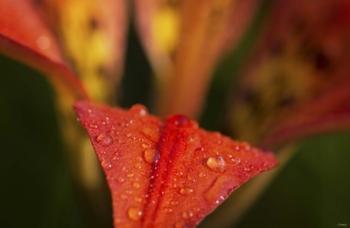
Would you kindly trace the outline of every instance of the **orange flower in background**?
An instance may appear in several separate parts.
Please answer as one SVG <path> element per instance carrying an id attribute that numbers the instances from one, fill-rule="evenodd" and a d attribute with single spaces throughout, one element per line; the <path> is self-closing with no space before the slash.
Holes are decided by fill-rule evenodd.
<path id="1" fill-rule="evenodd" d="M 256 45 L 240 75 L 239 89 L 234 92 L 231 121 L 237 134 L 243 139 L 260 142 L 266 146 L 272 146 L 292 141 L 308 135 L 334 130 L 348 129 L 350 125 L 349 105 L 350 97 L 349 64 L 350 56 L 348 51 L 350 35 L 348 28 L 350 21 L 350 4 L 345 0 L 313 2 L 298 0 L 300 1 L 278 1 L 273 5 L 272 12 L 264 25 L 265 29 L 259 41 Z"/>

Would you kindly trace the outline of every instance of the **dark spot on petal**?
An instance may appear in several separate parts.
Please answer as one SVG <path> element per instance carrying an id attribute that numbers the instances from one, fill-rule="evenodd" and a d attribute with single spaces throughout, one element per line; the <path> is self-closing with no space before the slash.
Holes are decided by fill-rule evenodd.
<path id="1" fill-rule="evenodd" d="M 275 40 L 271 42 L 270 47 L 270 51 L 272 55 L 281 55 L 283 53 L 284 49 L 284 45 L 282 41 L 280 40 Z"/>
<path id="2" fill-rule="evenodd" d="M 97 67 L 97 74 L 101 76 L 106 76 L 107 74 L 107 70 L 105 66 L 103 65 L 101 65 Z"/>
<path id="3" fill-rule="evenodd" d="M 89 28 L 91 31 L 95 31 L 95 30 L 99 29 L 100 26 L 98 21 L 97 18 L 93 17 L 91 17 L 88 23 Z"/>
<path id="4" fill-rule="evenodd" d="M 292 96 L 285 96 L 287 97 L 282 97 L 280 101 L 279 99 L 278 106 L 281 107 L 285 107 L 292 106 L 295 102 L 295 98 Z"/>
<path id="5" fill-rule="evenodd" d="M 331 64 L 329 58 L 321 51 L 320 51 L 316 53 L 314 58 L 314 62 L 316 69 L 321 70 L 325 70 L 329 69 L 329 68 Z"/>

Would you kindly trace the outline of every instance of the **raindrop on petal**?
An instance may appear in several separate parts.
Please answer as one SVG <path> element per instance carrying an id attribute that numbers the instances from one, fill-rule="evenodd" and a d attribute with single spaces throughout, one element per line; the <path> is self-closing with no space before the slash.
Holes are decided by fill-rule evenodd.
<path id="1" fill-rule="evenodd" d="M 195 191 L 191 188 L 180 188 L 179 193 L 183 195 L 185 195 L 193 193 Z"/>
<path id="2" fill-rule="evenodd" d="M 143 156 L 144 160 L 148 163 L 151 164 L 153 163 L 155 156 L 156 151 L 153 149 L 146 149 L 145 151 L 144 149 Z"/>
<path id="3" fill-rule="evenodd" d="M 111 144 L 112 142 L 113 141 L 111 136 L 107 134 L 103 133 L 101 134 L 99 134 L 96 138 L 96 142 L 104 146 L 107 146 Z"/>
<path id="4" fill-rule="evenodd" d="M 212 170 L 218 172 L 224 172 L 226 167 L 226 163 L 223 157 L 221 156 L 217 156 L 215 157 L 209 157 L 206 162 L 207 167 Z"/>
<path id="5" fill-rule="evenodd" d="M 142 211 L 139 209 L 134 207 L 130 207 L 128 210 L 128 217 L 132 220 L 137 221 L 141 219 L 142 215 Z"/>

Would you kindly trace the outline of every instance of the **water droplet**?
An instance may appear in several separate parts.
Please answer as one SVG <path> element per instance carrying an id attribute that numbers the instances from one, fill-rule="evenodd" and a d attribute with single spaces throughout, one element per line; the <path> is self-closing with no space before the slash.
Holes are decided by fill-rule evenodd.
<path id="1" fill-rule="evenodd" d="M 111 162 L 104 160 L 103 159 L 101 163 L 102 167 L 104 167 L 106 169 L 111 169 L 112 167 L 112 166 Z"/>
<path id="2" fill-rule="evenodd" d="M 222 156 L 219 156 L 215 157 L 209 157 L 206 162 L 206 164 L 208 167 L 210 169 L 217 172 L 224 172 L 225 170 L 226 163 L 223 157 Z"/>
<path id="3" fill-rule="evenodd" d="M 142 105 L 134 105 L 131 107 L 131 111 L 141 116 L 143 116 L 147 115 L 148 111 L 147 111 L 146 107 L 145 107 Z"/>
<path id="4" fill-rule="evenodd" d="M 178 202 L 176 201 L 170 201 L 170 205 L 174 205 L 172 206 L 178 205 Z"/>
<path id="5" fill-rule="evenodd" d="M 171 116 L 170 121 L 175 125 L 180 127 L 182 126 L 186 126 L 189 122 L 190 124 L 190 120 L 185 116 L 181 115 L 176 115 L 172 117 Z"/>
<path id="6" fill-rule="evenodd" d="M 46 36 L 42 35 L 41 37 L 40 35 L 36 41 L 36 43 L 39 49 L 43 50 L 47 50 L 50 46 L 51 44 L 51 40 Z"/>
<path id="7" fill-rule="evenodd" d="M 103 134 L 99 134 L 96 138 L 96 142 L 101 144 L 105 146 L 107 146 L 111 144 L 112 142 L 113 141 L 111 136 L 105 133 L 101 133 Z"/>
<path id="8" fill-rule="evenodd" d="M 164 210 L 168 213 L 172 213 L 173 211 L 173 209 L 171 208 L 167 208 Z"/>
<path id="9" fill-rule="evenodd" d="M 232 161 L 233 165 L 237 165 L 241 163 L 241 159 L 237 157 L 238 158 L 232 157 L 230 160 Z"/>
<path id="10" fill-rule="evenodd" d="M 122 183 L 126 180 L 124 178 L 120 177 L 118 178 L 118 182 Z"/>
<path id="11" fill-rule="evenodd" d="M 194 215 L 192 211 L 188 211 L 190 212 L 183 212 L 182 215 L 183 218 L 186 219 L 193 217 Z"/>
<path id="12" fill-rule="evenodd" d="M 153 163 L 155 156 L 156 151 L 153 149 L 146 149 L 145 151 L 144 149 L 143 156 L 144 160 L 148 163 L 151 164 Z"/>
<path id="13" fill-rule="evenodd" d="M 199 177 L 205 177 L 207 175 L 205 173 L 201 172 L 199 173 Z"/>
<path id="14" fill-rule="evenodd" d="M 136 163 L 134 166 L 136 169 L 141 170 L 142 170 L 142 165 L 140 163 Z"/>
<path id="15" fill-rule="evenodd" d="M 134 184 L 133 182 L 133 187 L 137 189 L 141 188 L 140 187 L 140 184 L 136 182 Z"/>
<path id="16" fill-rule="evenodd" d="M 145 143 L 141 143 L 143 144 L 140 146 L 143 146 L 141 147 L 145 149 L 149 147 L 149 145 Z"/>
<path id="17" fill-rule="evenodd" d="M 140 220 L 142 216 L 142 211 L 139 209 L 138 208 L 130 207 L 128 210 L 128 217 L 133 220 L 136 221 Z"/>
<path id="18" fill-rule="evenodd" d="M 89 124 L 89 127 L 93 129 L 97 129 L 99 127 L 95 124 Z"/>
<path id="19" fill-rule="evenodd" d="M 115 222 L 116 224 L 120 224 L 121 223 L 121 219 L 117 218 L 116 217 Z"/>
<path id="20" fill-rule="evenodd" d="M 184 187 L 186 188 L 180 188 L 179 193 L 183 195 L 187 195 L 193 193 L 194 190 L 192 188 L 188 188 Z"/>
<path id="21" fill-rule="evenodd" d="M 142 198 L 138 197 L 136 197 L 134 198 L 136 202 L 141 203 L 142 202 Z"/>

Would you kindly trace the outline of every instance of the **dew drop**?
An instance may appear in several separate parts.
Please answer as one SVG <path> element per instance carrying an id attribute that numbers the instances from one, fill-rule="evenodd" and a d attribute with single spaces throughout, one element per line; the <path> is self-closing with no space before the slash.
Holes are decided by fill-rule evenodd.
<path id="1" fill-rule="evenodd" d="M 186 219 L 189 217 L 187 212 L 183 212 L 182 215 L 183 218 Z"/>
<path id="2" fill-rule="evenodd" d="M 115 223 L 118 224 L 122 223 L 121 222 L 121 219 L 117 218 L 116 220 L 115 218 Z"/>
<path id="3" fill-rule="evenodd" d="M 36 41 L 36 43 L 39 49 L 44 50 L 45 50 L 49 49 L 51 44 L 51 40 L 46 36 L 42 35 L 41 37 L 40 35 Z"/>
<path id="4" fill-rule="evenodd" d="M 96 138 L 96 142 L 103 145 L 103 146 L 107 146 L 111 144 L 113 140 L 112 139 L 110 135 L 103 133 L 101 134 L 99 134 Z"/>
<path id="5" fill-rule="evenodd" d="M 155 156 L 156 151 L 153 149 L 146 149 L 145 151 L 144 149 L 143 156 L 144 160 L 148 163 L 151 164 L 153 163 Z"/>
<path id="6" fill-rule="evenodd" d="M 138 197 L 136 197 L 134 198 L 136 202 L 141 203 L 142 202 L 142 198 Z"/>
<path id="7" fill-rule="evenodd" d="M 183 218 L 186 219 L 193 217 L 194 215 L 192 211 L 188 211 L 190 212 L 183 212 L 182 215 Z"/>
<path id="8" fill-rule="evenodd" d="M 145 149 L 149 147 L 149 145 L 145 143 L 141 143 L 143 144 L 141 145 L 143 149 Z"/>
<path id="9" fill-rule="evenodd" d="M 125 182 L 125 179 L 121 177 L 119 177 L 118 180 L 118 182 L 122 183 Z"/>
<path id="10" fill-rule="evenodd" d="M 205 177 L 207 175 L 205 173 L 201 172 L 199 173 L 199 177 Z"/>
<path id="11" fill-rule="evenodd" d="M 102 167 L 104 167 L 106 169 L 111 169 L 112 168 L 112 164 L 108 161 L 104 160 L 101 162 Z"/>
<path id="12" fill-rule="evenodd" d="M 171 120 L 173 124 L 180 127 L 182 126 L 186 126 L 190 121 L 186 116 L 180 115 L 177 115 L 173 116 Z"/>
<path id="13" fill-rule="evenodd" d="M 168 213 L 172 213 L 173 211 L 173 209 L 171 208 L 167 208 L 164 210 Z"/>
<path id="14" fill-rule="evenodd" d="M 174 205 L 173 206 L 180 204 L 176 201 L 170 201 L 170 205 Z"/>
<path id="15" fill-rule="evenodd" d="M 142 165 L 138 163 L 137 162 L 134 166 L 136 169 L 141 170 L 142 170 Z"/>
<path id="16" fill-rule="evenodd" d="M 128 217 L 132 220 L 137 221 L 141 219 L 142 215 L 142 211 L 139 209 L 134 207 L 130 207 L 128 210 Z"/>
<path id="17" fill-rule="evenodd" d="M 212 170 L 218 172 L 224 172 L 225 170 L 226 163 L 223 157 L 222 156 L 218 156 L 216 157 L 209 157 L 206 162 L 207 167 Z"/>
<path id="18" fill-rule="evenodd" d="M 145 107 L 142 105 L 135 105 L 131 107 L 131 111 L 139 115 L 139 116 L 143 116 L 147 115 L 148 111 L 147 111 L 146 107 Z"/>
<path id="19" fill-rule="evenodd" d="M 133 187 L 137 189 L 141 188 L 140 187 L 140 184 L 136 182 L 134 184 L 133 182 Z"/>
<path id="20" fill-rule="evenodd" d="M 193 193 L 194 190 L 191 188 L 180 188 L 179 193 L 183 195 L 187 195 Z"/>
<path id="21" fill-rule="evenodd" d="M 89 127 L 93 129 L 97 129 L 99 127 L 95 124 L 89 124 Z"/>

